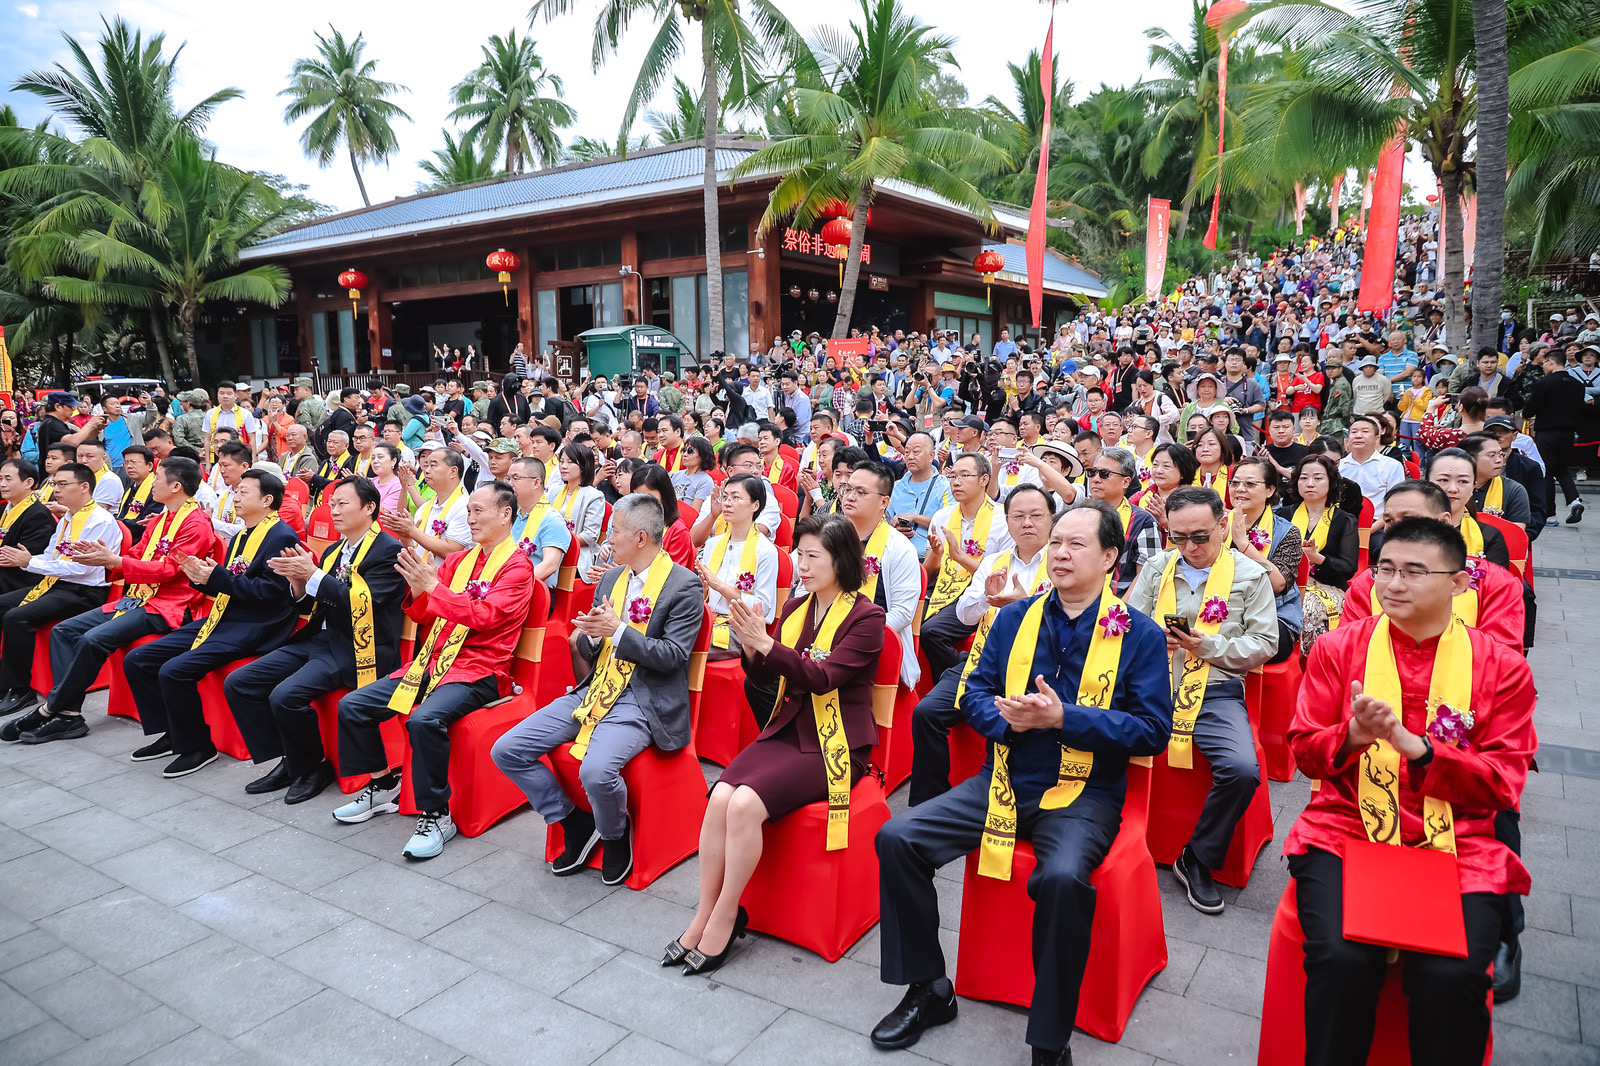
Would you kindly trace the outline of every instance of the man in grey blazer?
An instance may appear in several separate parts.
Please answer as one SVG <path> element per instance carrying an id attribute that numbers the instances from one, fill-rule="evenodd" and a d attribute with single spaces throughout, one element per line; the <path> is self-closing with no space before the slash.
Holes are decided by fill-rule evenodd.
<path id="1" fill-rule="evenodd" d="M 638 494 L 623 497 L 613 508 L 609 537 L 615 564 L 600 578 L 595 607 L 574 620 L 573 646 L 592 671 L 574 690 L 545 706 L 503 735 L 491 751 L 495 763 L 526 795 L 547 823 L 560 822 L 564 830 L 565 849 L 551 867 L 561 877 L 582 871 L 597 843 L 603 847 L 601 877 L 606 885 L 620 884 L 631 871 L 633 859 L 623 767 L 651 743 L 666 752 L 683 748 L 690 737 L 689 657 L 702 623 L 705 591 L 694 573 L 668 560 L 661 548 L 665 520 L 659 500 Z M 540 756 L 580 737 L 581 719 L 595 721 L 580 763 L 579 777 L 593 814 L 577 807 Z M 631 673 L 614 699 L 585 702 L 593 682 L 619 679 L 614 672 L 596 673 L 607 650 Z M 640 617 L 650 570 L 658 560 L 670 568 L 641 631 L 629 623 Z M 626 569 L 626 590 L 613 601 L 612 592 Z"/>

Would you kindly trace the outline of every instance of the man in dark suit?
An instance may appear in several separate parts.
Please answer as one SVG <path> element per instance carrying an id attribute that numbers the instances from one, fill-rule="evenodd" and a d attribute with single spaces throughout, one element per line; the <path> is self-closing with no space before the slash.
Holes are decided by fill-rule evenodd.
<path id="1" fill-rule="evenodd" d="M 402 544 L 375 524 L 381 503 L 375 484 L 363 477 L 344 478 L 327 496 L 333 525 L 343 539 L 327 548 L 320 561 L 298 544 L 268 562 L 270 569 L 288 580 L 299 609 L 309 611 L 309 619 L 284 645 L 229 675 L 223 683 L 228 703 L 255 763 L 283 757 L 270 773 L 244 786 L 247 793 L 258 794 L 287 789 L 286 804 L 298 804 L 319 795 L 337 776 L 323 749 L 313 700 L 331 691 L 355 689 L 393 672 L 399 664 L 399 648 L 406 584 L 394 566 Z M 366 605 L 358 610 L 359 598 L 352 598 L 352 572 L 365 582 Z M 358 645 L 370 649 L 371 659 L 364 665 L 358 662 Z"/>
<path id="2" fill-rule="evenodd" d="M 215 598 L 209 617 L 189 622 L 152 643 L 135 648 L 124 657 L 124 671 L 145 733 L 157 739 L 133 754 L 141 761 L 169 754 L 177 756 L 163 771 L 163 777 L 174 778 L 194 773 L 216 759 L 217 753 L 203 715 L 198 683 L 210 671 L 280 643 L 292 632 L 296 607 L 287 580 L 267 565 L 300 541 L 290 525 L 275 516 L 284 499 L 284 483 L 273 474 L 253 469 L 245 471 L 233 490 L 232 507 L 245 526 L 233 536 L 222 564 L 184 553 L 175 553 L 178 566 L 193 585 Z"/>
<path id="3" fill-rule="evenodd" d="M 5 502 L 4 512 L 0 512 L 0 547 L 21 549 L 33 556 L 42 552 L 48 543 L 55 528 L 55 520 L 50 510 L 34 498 L 34 492 L 39 486 L 40 472 L 30 461 L 13 457 L 0 464 L 0 496 Z M 0 595 L 31 587 L 39 580 L 39 575 L 26 569 L 25 564 L 7 565 L 0 559 Z"/>
<path id="4" fill-rule="evenodd" d="M 354 470 L 357 457 L 350 449 L 351 435 L 344 430 L 335 430 L 328 433 L 326 438 L 328 457 L 309 481 L 314 506 L 320 505 L 322 495 L 330 485 L 337 483 Z"/>
<path id="5" fill-rule="evenodd" d="M 153 498 L 156 461 L 154 450 L 144 445 L 133 445 L 123 450 L 123 474 L 128 483 L 116 512 L 116 517 L 129 531 L 133 543 L 143 536 L 145 525 L 163 511 L 163 505 Z"/>
<path id="6" fill-rule="evenodd" d="M 603 847 L 602 882 L 616 886 L 631 872 L 633 860 L 623 767 L 651 743 L 665 752 L 681 749 L 688 743 L 690 727 L 688 661 L 703 620 L 704 592 L 695 574 L 671 561 L 661 549 L 664 521 L 660 502 L 646 495 L 623 496 L 613 510 L 609 537 L 616 564 L 601 575 L 595 567 L 585 579 L 600 584 L 594 608 L 574 621 L 573 649 L 595 670 L 570 693 L 545 706 L 506 733 L 491 750 L 496 765 L 521 788 L 547 823 L 560 822 L 564 830 L 565 850 L 552 865 L 553 873 L 563 877 L 581 871 L 597 843 Z M 541 757 L 570 740 L 582 747 L 580 777 L 593 813 L 578 808 Z"/>

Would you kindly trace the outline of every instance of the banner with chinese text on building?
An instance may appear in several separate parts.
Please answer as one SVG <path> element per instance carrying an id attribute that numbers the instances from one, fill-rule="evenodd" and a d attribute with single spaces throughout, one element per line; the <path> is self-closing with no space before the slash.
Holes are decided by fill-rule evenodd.
<path id="1" fill-rule="evenodd" d="M 1147 239 L 1144 292 L 1147 298 L 1157 299 L 1161 296 L 1167 259 L 1170 201 L 1165 199 L 1148 198 Z"/>

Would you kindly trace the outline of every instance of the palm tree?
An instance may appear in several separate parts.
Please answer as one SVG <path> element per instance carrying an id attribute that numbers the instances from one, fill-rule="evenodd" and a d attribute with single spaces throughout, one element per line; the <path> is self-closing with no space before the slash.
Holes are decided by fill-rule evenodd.
<path id="1" fill-rule="evenodd" d="M 1506 0 L 1473 0 L 1477 103 L 1474 175 L 1477 193 L 1477 210 L 1472 294 L 1472 350 L 1495 346 L 1503 277 L 1509 111 L 1509 60 Z"/>
<path id="2" fill-rule="evenodd" d="M 991 136 L 1007 147 L 1011 156 L 1011 164 L 1006 173 L 985 184 L 986 190 L 991 190 L 1001 199 L 1014 203 L 1024 203 L 1030 198 L 1042 142 L 1045 102 L 1041 79 L 1042 58 L 1039 50 L 1029 53 L 1022 65 L 1008 62 L 1007 66 L 1013 85 L 1015 108 L 991 94 L 983 103 L 993 113 L 999 124 Z M 1052 91 L 1053 142 L 1059 144 L 1062 127 L 1072 114 L 1071 98 L 1075 89 L 1071 81 L 1062 86 L 1057 75 L 1058 68 L 1052 65 Z M 1060 149 L 1052 145 L 1052 157 Z"/>
<path id="3" fill-rule="evenodd" d="M 292 98 L 285 110 L 285 122 L 296 122 L 309 115 L 315 115 L 301 136 L 301 146 L 307 158 L 315 158 L 322 168 L 330 165 L 342 144 L 346 150 L 365 206 L 371 206 L 361 173 L 361 163 L 384 161 L 398 149 L 398 139 L 390 123 L 410 116 L 386 97 L 406 91 L 405 87 L 375 78 L 376 61 L 363 61 L 365 45 L 362 33 L 348 41 L 330 24 L 331 38 L 317 34 L 318 57 L 297 59 L 291 70 L 291 85 L 278 94 Z"/>
<path id="4" fill-rule="evenodd" d="M 702 102 L 689 86 L 676 76 L 673 81 L 672 101 L 674 106 L 671 110 L 652 110 L 646 113 L 646 121 L 657 141 L 664 145 L 704 140 L 705 111 Z"/>
<path id="5" fill-rule="evenodd" d="M 619 125 L 617 145 L 625 149 L 638 112 L 652 100 L 675 64 L 689 52 L 691 24 L 699 23 L 698 41 L 702 84 L 703 208 L 706 255 L 710 350 L 720 350 L 724 343 L 723 286 L 715 136 L 721 125 L 724 86 L 730 101 L 748 100 L 758 86 L 764 58 L 778 69 L 807 54 L 799 36 L 772 0 L 746 0 L 750 19 L 740 9 L 740 0 L 603 0 L 593 37 L 592 66 L 597 72 L 608 55 L 616 54 L 623 33 L 634 18 L 647 17 L 657 28 L 639 70 Z M 580 0 L 535 0 L 528 14 L 530 25 L 541 16 L 548 21 L 576 10 Z"/>
<path id="6" fill-rule="evenodd" d="M 614 157 L 623 157 L 629 152 L 641 150 L 650 146 L 650 137 L 640 136 L 624 146 L 618 146 L 602 138 L 581 136 L 574 139 L 564 152 L 563 159 L 568 162 L 585 162 Z"/>
<path id="7" fill-rule="evenodd" d="M 558 161 L 563 149 L 558 131 L 573 124 L 577 113 L 561 99 L 563 88 L 561 77 L 547 72 L 531 38 L 518 39 L 514 29 L 504 37 L 493 35 L 482 49 L 483 62 L 451 91 L 456 107 L 448 117 L 473 121 L 466 134 L 481 141 L 485 154 L 495 155 L 504 144 L 506 174 L 523 174 L 533 158 L 543 167 Z M 553 97 L 541 95 L 548 90 L 555 92 Z"/>
<path id="8" fill-rule="evenodd" d="M 441 189 L 488 180 L 497 176 L 494 153 L 479 150 L 471 133 L 463 134 L 457 141 L 448 130 L 441 130 L 445 143 L 445 148 L 432 150 L 433 159 L 420 161 L 418 165 L 430 179 L 418 184 L 419 191 Z"/>
<path id="9" fill-rule="evenodd" d="M 852 233 L 832 337 L 843 338 L 848 332 L 858 281 L 867 210 L 880 183 L 897 180 L 919 185 L 974 214 L 989 228 L 996 226 L 992 209 L 980 190 L 959 172 L 969 167 L 993 172 L 1010 164 L 1009 153 L 980 136 L 989 118 L 982 110 L 942 106 L 928 89 L 942 67 L 954 67 L 953 38 L 937 33 L 900 7 L 899 0 L 861 0 L 861 22 L 852 22 L 848 35 L 825 27 L 817 33 L 815 84 L 799 83 L 793 91 L 800 130 L 754 152 L 733 171 L 734 180 L 759 175 L 781 175 L 759 225 L 763 233 L 788 218 L 807 226 L 826 202 L 839 198 L 854 205 Z"/>

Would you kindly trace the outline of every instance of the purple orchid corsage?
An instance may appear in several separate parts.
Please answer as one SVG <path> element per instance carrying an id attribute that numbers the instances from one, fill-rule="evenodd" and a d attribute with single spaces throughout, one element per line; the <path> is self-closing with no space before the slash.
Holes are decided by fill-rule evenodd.
<path id="1" fill-rule="evenodd" d="M 249 561 L 242 559 L 237 559 L 228 564 L 227 569 L 229 573 L 235 576 L 243 575 L 249 567 Z"/>
<path id="2" fill-rule="evenodd" d="M 334 576 L 339 582 L 348 584 L 352 568 L 350 564 L 341 564 L 336 569 Z"/>
<path id="3" fill-rule="evenodd" d="M 1052 588 L 1051 582 L 1046 578 L 1038 583 L 1034 590 L 1034 594 L 1044 593 Z"/>
<path id="4" fill-rule="evenodd" d="M 75 550 L 70 543 L 57 544 L 56 555 L 64 557 L 71 557 Z"/>
<path id="5" fill-rule="evenodd" d="M 971 539 L 965 539 L 962 548 L 964 554 L 971 555 L 983 555 L 983 549 L 981 544 L 975 540 Z"/>
<path id="6" fill-rule="evenodd" d="M 1019 462 L 1013 460 L 1005 463 L 1003 467 L 1004 473 L 1009 476 L 1015 475 L 1019 474 L 1021 466 Z"/>
<path id="7" fill-rule="evenodd" d="M 534 541 L 528 538 L 524 538 L 517 544 L 517 550 L 530 559 L 534 557 L 537 551 L 537 547 Z"/>
<path id="8" fill-rule="evenodd" d="M 1434 720 L 1428 725 L 1426 733 L 1435 742 L 1463 747 L 1467 744 L 1469 732 L 1475 723 L 1475 716 L 1470 710 L 1454 708 L 1448 704 L 1440 703 L 1437 707 Z"/>
<path id="9" fill-rule="evenodd" d="M 482 600 L 487 597 L 492 585 L 491 581 L 478 579 L 468 581 L 465 590 L 470 599 Z"/>
<path id="10" fill-rule="evenodd" d="M 157 543 L 156 552 L 158 558 L 167 556 L 173 546 L 173 541 L 169 538 L 160 538 Z"/>
<path id="11" fill-rule="evenodd" d="M 447 529 L 447 523 L 442 520 L 436 519 L 431 522 L 431 529 L 432 535 L 437 537 L 443 536 Z"/>
<path id="12" fill-rule="evenodd" d="M 647 597 L 639 596 L 630 601 L 627 606 L 628 618 L 631 623 L 640 623 L 645 622 L 650 618 L 652 611 L 652 603 Z"/>
<path id="13" fill-rule="evenodd" d="M 1199 620 L 1206 624 L 1219 624 L 1228 617 L 1229 609 L 1227 601 L 1219 597 L 1213 596 L 1205 600 L 1199 615 Z"/>
<path id="14" fill-rule="evenodd" d="M 139 501 L 135 500 L 130 502 L 127 512 L 128 518 L 136 518 L 142 512 L 142 506 Z"/>
<path id="15" fill-rule="evenodd" d="M 569 519 L 564 522 L 570 534 L 575 533 L 575 524 L 573 520 Z"/>
<path id="16" fill-rule="evenodd" d="M 1475 591 L 1480 589 L 1487 576 L 1487 570 L 1481 557 L 1469 556 L 1465 568 L 1469 578 L 1470 588 Z"/>
<path id="17" fill-rule="evenodd" d="M 868 556 L 863 559 L 863 564 L 864 568 L 867 573 L 875 576 L 881 574 L 881 564 L 880 560 L 874 557 Z"/>
<path id="18" fill-rule="evenodd" d="M 1259 551 L 1265 550 L 1271 544 L 1271 535 L 1269 531 L 1256 527 L 1252 527 L 1247 532 L 1247 538 L 1252 547 Z"/>
<path id="19" fill-rule="evenodd" d="M 1131 617 L 1127 609 L 1120 604 L 1113 604 L 1108 607 L 1104 618 L 1100 620 L 1099 624 L 1107 637 L 1119 637 L 1127 633 L 1131 627 Z"/>
<path id="20" fill-rule="evenodd" d="M 735 584 L 736 589 L 742 593 L 749 593 L 754 591 L 755 587 L 755 574 L 743 571 L 738 577 Z"/>

